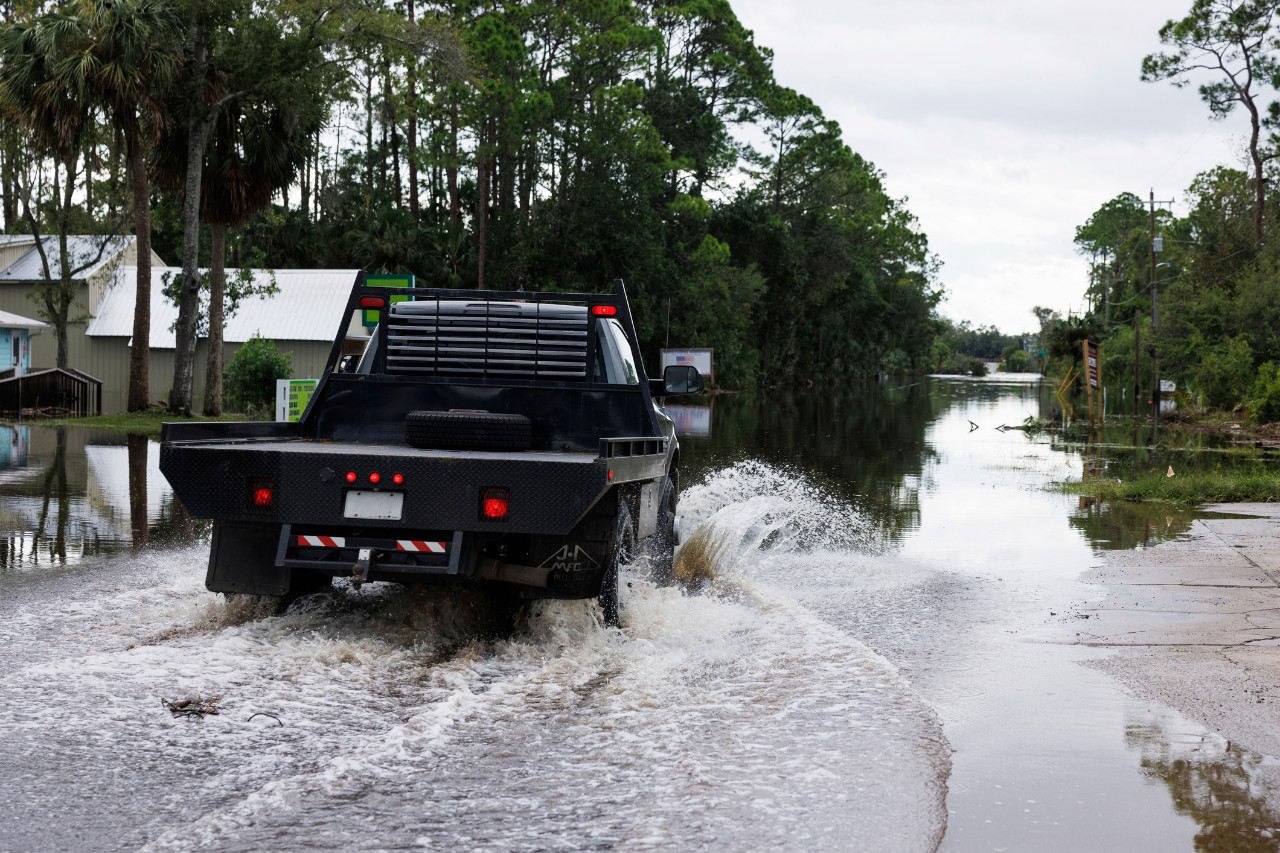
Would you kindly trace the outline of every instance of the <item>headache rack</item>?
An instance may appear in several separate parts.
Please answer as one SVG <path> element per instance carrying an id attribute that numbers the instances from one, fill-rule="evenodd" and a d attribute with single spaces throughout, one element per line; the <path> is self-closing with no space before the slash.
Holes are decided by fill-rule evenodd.
<path id="1" fill-rule="evenodd" d="M 391 305 L 384 328 L 387 336 L 385 370 L 389 374 L 441 377 L 483 377 L 570 380 L 586 380 L 589 322 L 587 304 L 439 299 L 419 299 Z"/>

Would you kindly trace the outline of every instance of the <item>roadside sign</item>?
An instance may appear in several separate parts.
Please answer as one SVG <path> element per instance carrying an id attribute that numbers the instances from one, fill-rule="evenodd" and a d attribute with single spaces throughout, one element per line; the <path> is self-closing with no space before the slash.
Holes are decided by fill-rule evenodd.
<path id="1" fill-rule="evenodd" d="M 713 377 L 713 348 L 688 348 L 684 349 L 661 349 L 661 371 L 672 365 L 686 365 L 695 367 L 704 378 L 710 381 Z"/>
<path id="2" fill-rule="evenodd" d="M 1084 355 L 1086 363 L 1086 376 L 1090 389 L 1097 389 L 1101 387 L 1100 375 L 1101 373 L 1099 344 L 1088 341 L 1084 342 Z"/>
<path id="3" fill-rule="evenodd" d="M 1091 426 L 1095 418 L 1094 401 L 1094 394 L 1098 392 L 1097 420 L 1100 424 L 1104 417 L 1101 376 L 1100 345 L 1085 339 L 1083 346 L 1085 384 L 1087 393 L 1087 402 Z"/>
<path id="4" fill-rule="evenodd" d="M 276 422 L 297 422 L 315 391 L 317 384 L 317 379 L 278 379 L 276 393 Z"/>
<path id="5" fill-rule="evenodd" d="M 365 275 L 365 285 L 396 288 L 410 288 L 415 287 L 415 274 L 379 274 Z M 379 311 L 371 309 L 363 309 L 362 322 L 364 326 L 371 328 L 376 326 L 379 320 Z M 391 295 L 390 300 L 391 304 L 408 301 L 410 297 L 406 295 Z"/>

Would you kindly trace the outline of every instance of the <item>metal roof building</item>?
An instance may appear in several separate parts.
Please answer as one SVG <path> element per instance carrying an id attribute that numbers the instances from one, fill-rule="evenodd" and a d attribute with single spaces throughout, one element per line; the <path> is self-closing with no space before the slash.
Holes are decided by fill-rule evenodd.
<path id="1" fill-rule="evenodd" d="M 93 260 L 76 278 L 78 289 L 68 330 L 68 366 L 102 381 L 102 411 L 108 414 L 124 411 L 127 401 L 129 360 L 136 293 L 136 242 L 133 237 L 106 237 L 78 235 L 68 239 L 68 254 L 76 265 Z M 242 299 L 236 315 L 225 320 L 224 364 L 228 364 L 240 345 L 255 334 L 272 340 L 292 357 L 295 378 L 317 377 L 323 372 L 357 270 L 252 270 L 258 284 L 274 278 L 279 293 L 274 296 Z M 179 277 L 181 270 L 167 266 L 152 252 L 149 398 L 156 402 L 165 401 L 172 383 L 177 309 L 163 294 L 166 277 Z M 36 313 L 31 294 L 45 276 L 33 236 L 0 235 L 0 311 L 20 316 Z M 54 367 L 57 341 L 51 332 L 30 338 L 32 370 Z M 203 396 L 207 345 L 202 337 L 197 345 L 193 395 L 197 405 Z M 58 255 L 56 238 L 43 238 L 52 273 L 57 274 Z"/>
<path id="2" fill-rule="evenodd" d="M 358 271 L 353 270 L 250 270 L 256 285 L 265 285 L 274 280 L 278 293 L 269 297 L 252 297 L 241 300 L 236 315 L 224 320 L 224 343 L 243 343 L 255 335 L 280 342 L 324 342 L 326 358 Z M 122 338 L 131 340 L 136 289 L 136 270 L 123 265 L 117 271 L 85 333 L 90 338 Z M 181 268 L 158 267 L 152 269 L 150 346 L 152 350 L 173 350 L 175 346 L 174 328 L 178 313 L 177 306 L 163 296 L 166 279 L 173 280 L 181 275 Z M 227 270 L 228 279 L 237 274 L 238 270 Z M 202 302 L 201 313 L 207 315 L 207 303 Z"/>
<path id="3" fill-rule="evenodd" d="M 135 237 L 100 235 L 69 235 L 67 243 L 67 252 L 73 269 L 87 265 L 85 269 L 74 275 L 76 280 L 86 280 L 114 264 L 122 252 L 133 245 Z M 34 238 L 28 235 L 6 236 L 0 243 L 0 283 L 40 281 L 45 279 L 44 268 Z M 60 276 L 61 257 L 58 238 L 46 235 L 41 241 L 47 257 L 51 277 L 56 278 Z"/>
<path id="4" fill-rule="evenodd" d="M 281 352 L 290 353 L 295 378 L 319 377 L 323 372 L 357 273 L 353 270 L 251 270 L 256 283 L 264 284 L 273 277 L 279 292 L 272 296 L 241 299 L 236 315 L 224 320 L 224 369 L 241 345 L 255 335 L 275 341 Z M 93 353 L 93 368 L 82 368 L 103 380 L 103 409 L 106 414 L 126 409 L 128 376 L 136 287 L 136 268 L 121 265 L 114 273 L 98 308 L 83 335 Z M 164 294 L 165 282 L 181 275 L 181 268 L 155 266 L 152 271 L 150 337 L 150 399 L 165 402 L 172 383 L 175 356 L 177 308 Z M 207 341 L 202 335 L 197 343 L 193 381 L 193 400 L 198 408 L 204 394 Z M 207 304 L 201 303 L 201 314 L 207 316 Z M 228 279 L 237 271 L 228 269 Z"/>

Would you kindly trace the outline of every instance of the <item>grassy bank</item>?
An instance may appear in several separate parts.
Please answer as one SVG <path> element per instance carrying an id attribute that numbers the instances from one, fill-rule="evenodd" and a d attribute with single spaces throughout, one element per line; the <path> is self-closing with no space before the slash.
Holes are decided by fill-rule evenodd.
<path id="1" fill-rule="evenodd" d="M 183 421 L 237 421 L 251 419 L 242 414 L 230 413 L 214 418 L 200 416 L 186 417 L 172 415 L 166 409 L 158 407 L 139 412 L 75 418 L 26 419 L 20 422 L 25 425 L 42 427 L 53 426 L 72 426 L 93 428 L 146 436 L 156 438 L 160 436 L 162 424 L 166 422 Z M 18 422 L 10 420 L 3 423 L 13 424 Z"/>
<path id="2" fill-rule="evenodd" d="M 1253 502 L 1280 502 L 1280 476 L 1263 472 L 1242 472 L 1214 471 L 1169 477 L 1166 472 L 1156 472 L 1131 480 L 1097 479 L 1086 482 L 1069 482 L 1062 485 L 1067 493 L 1088 495 L 1102 500 L 1145 501 L 1187 505 L 1210 503 Z"/>

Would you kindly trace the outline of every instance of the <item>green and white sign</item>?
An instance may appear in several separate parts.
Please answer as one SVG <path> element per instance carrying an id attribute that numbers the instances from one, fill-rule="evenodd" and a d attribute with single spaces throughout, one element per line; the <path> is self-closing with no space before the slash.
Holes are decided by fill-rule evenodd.
<path id="1" fill-rule="evenodd" d="M 317 379 L 281 379 L 277 381 L 276 402 L 276 422 L 296 422 L 300 420 L 301 416 L 314 393 L 317 385 Z"/>
<path id="2" fill-rule="evenodd" d="M 365 277 L 365 285 L 394 288 L 411 288 L 416 286 L 414 274 L 372 274 Z M 376 326 L 379 320 L 379 311 L 374 309 L 363 309 L 362 324 L 369 328 Z M 409 301 L 410 296 L 399 294 L 390 296 L 390 303 Z"/>

